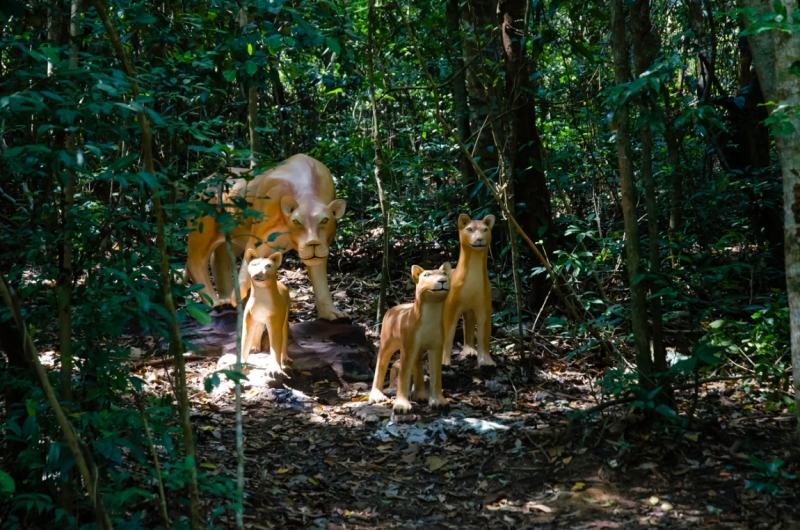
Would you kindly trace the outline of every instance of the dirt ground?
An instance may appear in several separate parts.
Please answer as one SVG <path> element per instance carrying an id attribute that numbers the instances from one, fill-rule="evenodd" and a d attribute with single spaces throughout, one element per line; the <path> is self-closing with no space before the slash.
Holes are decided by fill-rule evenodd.
<path id="1" fill-rule="evenodd" d="M 578 412 L 599 403 L 597 379 L 603 368 L 573 359 L 555 346 L 535 353 L 538 368 L 527 374 L 519 357 L 495 353 L 498 369 L 478 372 L 474 358 L 455 358 L 453 374 L 445 379 L 445 393 L 453 405 L 448 412 L 432 412 L 425 404 L 414 407 L 417 417 L 403 424 L 390 421 L 391 403 L 371 405 L 366 401 L 370 383 L 310 379 L 307 374 L 290 372 L 291 380 L 280 383 L 247 382 L 242 395 L 247 480 L 245 522 L 247 528 L 319 528 L 328 530 L 366 528 L 464 528 L 519 529 L 656 527 L 667 528 L 800 528 L 795 473 L 800 460 L 792 435 L 796 422 L 786 410 L 775 407 L 766 390 L 747 380 L 717 382 L 677 395 L 681 412 L 694 418 L 689 426 L 651 424 L 626 406 L 612 407 L 587 419 Z M 206 394 L 202 382 L 217 367 L 214 358 L 188 364 L 201 467 L 212 474 L 236 475 L 233 391 L 229 382 Z M 371 284 L 356 285 L 331 279 L 335 300 L 362 324 L 371 325 L 365 308 L 370 308 Z M 312 311 L 308 286 L 296 280 L 292 319 L 309 318 Z M 495 339 L 492 350 L 509 351 L 510 340 Z M 773 466 L 760 469 L 749 457 Z M 233 527 L 232 515 L 222 525 Z M 378 344 L 373 329 L 367 335 Z"/>

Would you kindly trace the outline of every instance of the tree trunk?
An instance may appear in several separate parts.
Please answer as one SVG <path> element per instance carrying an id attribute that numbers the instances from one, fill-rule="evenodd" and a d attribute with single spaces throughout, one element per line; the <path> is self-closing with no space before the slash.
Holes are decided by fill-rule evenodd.
<path id="1" fill-rule="evenodd" d="M 389 277 L 389 253 L 390 249 L 389 226 L 389 213 L 385 197 L 384 186 L 388 180 L 388 170 L 384 163 L 382 148 L 382 141 L 380 133 L 374 79 L 375 29 L 376 25 L 374 0 L 369 0 L 368 11 L 367 58 L 367 64 L 369 80 L 369 90 L 372 113 L 372 130 L 374 153 L 374 167 L 377 191 L 382 215 L 383 241 L 383 255 L 382 259 L 380 287 L 377 308 L 376 322 L 380 322 L 387 307 L 386 297 Z"/>
<path id="2" fill-rule="evenodd" d="M 792 130 L 773 130 L 783 177 L 785 268 L 790 317 L 790 331 L 796 413 L 800 419 L 800 121 L 793 111 L 779 110 Z M 778 107 L 784 105 L 791 109 L 800 108 L 800 79 L 789 71 L 800 59 L 800 35 L 796 32 L 790 33 L 772 30 L 749 36 L 763 95 L 766 101 L 774 101 Z M 773 4 L 752 0 L 742 0 L 743 6 L 754 8 L 758 14 L 770 13 L 778 6 L 784 8 L 783 16 L 787 25 L 792 28 L 799 20 L 793 20 L 799 6 L 797 0 L 782 0 Z M 798 423 L 798 436 L 800 436 L 800 423 Z M 776 108 L 770 107 L 772 114 Z"/>
<path id="3" fill-rule="evenodd" d="M 471 134 L 470 119 L 466 81 L 466 73 L 463 55 L 464 44 L 462 39 L 461 16 L 460 0 L 447 0 L 446 13 L 447 35 L 449 39 L 452 72 L 452 87 L 453 109 L 455 115 L 456 131 L 461 142 L 469 146 Z M 471 206 L 476 207 L 472 198 L 472 192 L 477 181 L 473 168 L 463 153 L 459 153 L 459 169 L 461 182 Z"/>
<path id="4" fill-rule="evenodd" d="M 650 376 L 653 371 L 653 363 L 650 353 L 647 323 L 645 283 L 639 281 L 640 265 L 640 245 L 636 213 L 637 195 L 633 175 L 629 109 L 627 101 L 615 110 L 614 119 L 622 196 L 622 203 L 626 241 L 626 260 L 631 297 L 631 318 L 640 386 L 648 391 L 656 387 Z M 630 76 L 626 37 L 625 11 L 623 0 L 611 0 L 611 31 L 615 80 L 618 85 L 629 82 Z"/>

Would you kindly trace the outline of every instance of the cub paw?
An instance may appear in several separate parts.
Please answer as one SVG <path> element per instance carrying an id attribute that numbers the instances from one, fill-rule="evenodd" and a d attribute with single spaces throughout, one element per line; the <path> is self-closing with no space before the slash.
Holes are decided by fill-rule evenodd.
<path id="1" fill-rule="evenodd" d="M 440 396 L 434 396 L 429 399 L 429 405 L 431 409 L 438 410 L 449 410 L 450 406 L 449 400 L 442 395 Z"/>
<path id="2" fill-rule="evenodd" d="M 478 355 L 478 367 L 492 367 L 496 366 L 496 362 L 492 359 L 490 355 L 487 354 L 483 355 Z"/>
<path id="3" fill-rule="evenodd" d="M 411 392 L 411 400 L 422 402 L 429 401 L 429 396 L 427 391 L 424 387 L 419 390 L 415 389 Z"/>
<path id="4" fill-rule="evenodd" d="M 393 413 L 397 415 L 403 415 L 408 414 L 414 409 L 407 399 L 398 398 L 400 399 L 395 399 L 393 407 Z"/>
<path id="5" fill-rule="evenodd" d="M 373 387 L 369 395 L 368 401 L 371 403 L 377 403 L 381 402 L 388 401 L 388 399 L 385 394 L 381 391 Z"/>

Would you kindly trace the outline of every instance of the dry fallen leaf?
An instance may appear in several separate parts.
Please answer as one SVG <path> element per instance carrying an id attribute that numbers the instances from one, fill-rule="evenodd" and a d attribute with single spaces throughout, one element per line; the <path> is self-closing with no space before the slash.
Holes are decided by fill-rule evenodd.
<path id="1" fill-rule="evenodd" d="M 430 471 L 435 471 L 441 468 L 447 464 L 447 460 L 441 458 L 435 455 L 433 455 L 426 458 L 426 465 Z"/>

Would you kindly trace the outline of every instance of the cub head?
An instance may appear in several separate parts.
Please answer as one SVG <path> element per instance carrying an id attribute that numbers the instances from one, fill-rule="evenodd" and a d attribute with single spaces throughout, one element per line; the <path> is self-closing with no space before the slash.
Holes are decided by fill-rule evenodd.
<path id="1" fill-rule="evenodd" d="M 300 258 L 308 265 L 315 265 L 326 259 L 329 253 L 330 244 L 334 238 L 337 220 L 342 218 L 346 209 L 346 202 L 341 199 L 337 199 L 327 204 L 317 201 L 307 195 L 299 202 L 289 195 L 281 198 L 281 210 L 285 218 L 290 240 L 297 251 Z"/>
<path id="2" fill-rule="evenodd" d="M 278 252 L 274 253 L 267 257 L 263 258 L 259 258 L 257 252 L 253 249 L 248 249 L 244 258 L 248 263 L 247 269 L 250 277 L 256 284 L 267 281 L 270 277 L 276 277 L 278 269 L 282 261 L 282 253 Z"/>
<path id="3" fill-rule="evenodd" d="M 495 215 L 488 215 L 481 220 L 471 220 L 467 214 L 461 213 L 458 218 L 459 238 L 462 248 L 467 246 L 479 251 L 486 251 L 491 243 L 491 231 L 495 223 Z"/>
<path id="4" fill-rule="evenodd" d="M 450 277 L 452 270 L 450 263 L 446 262 L 438 269 L 432 270 L 425 270 L 414 264 L 411 269 L 412 278 L 416 284 L 416 294 L 415 298 L 419 299 L 435 301 L 445 299 L 450 290 Z"/>

